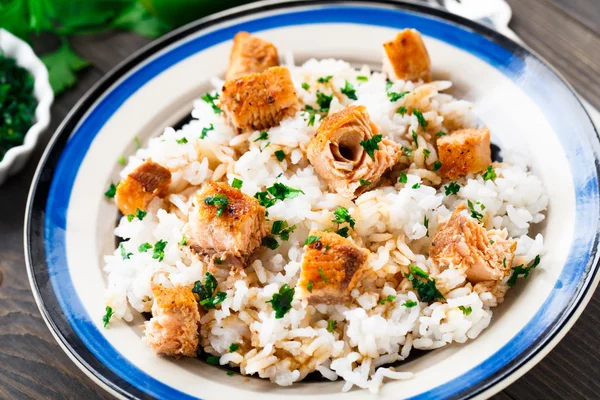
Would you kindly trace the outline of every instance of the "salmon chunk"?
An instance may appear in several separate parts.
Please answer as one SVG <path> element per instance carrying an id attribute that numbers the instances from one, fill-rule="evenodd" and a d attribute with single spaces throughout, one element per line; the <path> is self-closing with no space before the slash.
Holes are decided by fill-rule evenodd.
<path id="1" fill-rule="evenodd" d="M 145 210 L 150 202 L 156 197 L 162 198 L 168 195 L 168 191 L 171 181 L 171 174 L 169 170 L 160 165 L 149 160 L 147 160 L 126 177 L 117 187 L 115 198 L 116 204 L 123 215 L 134 214 L 136 209 Z"/>
<path id="2" fill-rule="evenodd" d="M 485 127 L 480 129 L 464 129 L 456 131 L 447 136 L 443 136 L 437 139 L 438 153 L 442 165 L 439 172 L 442 176 L 451 179 L 455 179 L 470 173 L 477 173 L 486 169 L 492 163 L 491 156 L 490 131 Z"/>
<path id="3" fill-rule="evenodd" d="M 257 199 L 251 197 L 225 183 L 211 181 L 204 185 L 193 200 L 194 206 L 190 214 L 188 225 L 185 229 L 190 235 L 188 243 L 193 251 L 210 259 L 217 257 L 221 260 L 237 259 L 244 263 L 255 249 L 259 247 L 266 232 L 264 225 L 265 219 L 265 208 L 260 205 Z"/>
<path id="4" fill-rule="evenodd" d="M 470 218 L 462 211 L 467 208 L 463 203 L 454 210 L 449 220 L 438 227 L 430 247 L 430 257 L 438 266 L 441 271 L 451 266 L 457 269 L 465 269 L 467 279 L 472 283 L 487 281 L 499 281 L 510 274 L 517 244 L 514 240 L 507 239 L 507 232 L 498 230 L 487 230 L 474 220 Z"/>
<path id="5" fill-rule="evenodd" d="M 283 67 L 272 67 L 261 73 L 248 74 L 225 83 L 220 99 L 220 103 L 231 123 L 239 133 L 257 130 L 264 130 L 278 125 L 283 119 L 294 115 L 300 106 L 288 68 Z"/>
<path id="6" fill-rule="evenodd" d="M 354 198 L 376 184 L 384 172 L 396 164 L 398 157 L 398 145 L 378 134 L 378 128 L 370 119 L 364 106 L 350 106 L 339 112 L 332 114 L 325 118 L 314 136 L 310 140 L 307 151 L 307 157 L 317 172 L 327 183 L 331 190 L 349 198 Z"/>
<path id="7" fill-rule="evenodd" d="M 253 73 L 260 73 L 271 67 L 279 65 L 277 48 L 274 45 L 267 41 L 261 39 L 246 32 L 239 32 L 234 37 L 229 66 L 226 76 L 226 80 L 236 79 L 242 76 Z"/>
<path id="8" fill-rule="evenodd" d="M 152 310 L 152 318 L 145 324 L 145 331 L 144 342 L 158 354 L 178 358 L 182 356 L 195 357 L 199 341 L 199 328 L 200 318 L 197 300 L 189 287 L 183 286 L 168 288 L 158 285 L 152 288 L 154 299 Z"/>
<path id="9" fill-rule="evenodd" d="M 391 81 L 402 80 L 415 81 L 422 80 L 426 82 L 431 81 L 431 64 L 429 55 L 420 33 L 414 29 L 405 29 L 398 34 L 394 40 L 384 43 L 384 50 L 383 69 L 387 74 Z"/>
<path id="10" fill-rule="evenodd" d="M 370 252 L 357 246 L 349 240 L 335 233 L 312 230 L 309 237 L 311 243 L 305 245 L 300 279 L 298 285 L 303 297 L 308 299 L 310 304 L 336 304 L 343 303 L 349 300 L 351 290 L 356 286 L 367 263 Z"/>

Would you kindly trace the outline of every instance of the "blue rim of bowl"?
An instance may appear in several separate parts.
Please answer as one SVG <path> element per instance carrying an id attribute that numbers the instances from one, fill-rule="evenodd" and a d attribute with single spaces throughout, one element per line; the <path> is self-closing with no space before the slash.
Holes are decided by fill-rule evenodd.
<path id="1" fill-rule="evenodd" d="M 483 59 L 510 77 L 515 76 L 524 65 L 524 60 L 536 63 L 545 84 L 552 87 L 537 93 L 537 100 L 548 103 L 548 93 L 560 92 L 560 107 L 570 107 L 571 115 L 588 127 L 577 134 L 590 145 L 586 153 L 577 158 L 569 157 L 575 182 L 578 237 L 574 239 L 569 258 L 555 289 L 531 321 L 507 344 L 483 363 L 457 378 L 418 396 L 424 398 L 468 398 L 485 392 L 522 368 L 561 334 L 585 304 L 584 299 L 597 275 L 598 212 L 599 186 L 598 137 L 588 116 L 568 84 L 537 56 L 509 39 L 484 26 L 438 9 L 433 9 L 422 5 L 388 0 L 364 1 L 321 1 L 297 0 L 283 3 L 263 2 L 230 10 L 185 26 L 150 44 L 119 65 L 86 94 L 57 130 L 40 162 L 30 191 L 25 222 L 25 248 L 27 265 L 33 292 L 44 318 L 61 345 L 83 369 L 116 394 L 126 398 L 170 397 L 193 398 L 145 374 L 118 353 L 95 327 L 75 294 L 66 263 L 64 236 L 65 218 L 71 188 L 79 166 L 92 139 L 111 113 L 101 113 L 94 122 L 91 136 L 83 134 L 79 125 L 98 99 L 102 99 L 94 109 L 99 110 L 112 94 L 118 102 L 112 106 L 117 107 L 142 84 L 153 77 L 148 65 L 166 60 L 167 67 L 204 48 L 231 38 L 239 30 L 257 31 L 282 26 L 331 22 L 342 22 L 402 28 L 408 23 L 428 35 L 464 49 Z M 277 13 L 211 31 L 179 46 L 185 49 L 169 61 L 164 59 L 173 49 L 147 63 L 149 58 L 165 48 L 205 29 L 265 11 Z M 116 95 L 123 82 L 103 97 L 114 83 L 126 76 L 125 83 L 137 76 L 138 81 Z M 69 159 L 68 169 L 60 156 L 75 150 L 80 153 L 79 157 Z M 102 347 L 87 348 L 91 338 L 102 342 Z M 569 147 L 569 138 L 560 138 L 564 147 Z M 547 116 L 551 120 L 557 118 L 549 109 Z M 127 77 L 140 63 L 145 65 Z M 563 302 L 558 309 L 553 309 L 559 299 Z M 200 47 L 189 48 L 191 42 Z M 56 291 L 58 280 L 62 288 Z M 160 69 L 166 65 L 153 64 Z M 92 113 L 84 119 L 89 122 Z"/>

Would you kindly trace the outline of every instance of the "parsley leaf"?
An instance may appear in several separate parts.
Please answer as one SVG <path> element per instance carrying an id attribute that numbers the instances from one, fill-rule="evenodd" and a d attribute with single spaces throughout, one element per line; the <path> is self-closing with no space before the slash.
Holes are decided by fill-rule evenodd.
<path id="1" fill-rule="evenodd" d="M 276 319 L 281 319 L 292 308 L 291 304 L 296 290 L 285 283 L 280 289 L 278 293 L 275 293 L 270 301 L 266 302 L 271 304 L 274 310 Z"/>
<path id="2" fill-rule="evenodd" d="M 114 195 L 115 197 L 118 185 L 118 182 L 117 185 L 111 183 L 109 189 L 104 193 L 105 197 L 110 198 L 114 198 Z"/>
<path id="3" fill-rule="evenodd" d="M 48 76 L 50 84 L 55 94 L 58 94 L 74 85 L 77 79 L 75 73 L 89 66 L 90 63 L 76 54 L 70 46 L 67 40 L 63 39 L 61 47 L 57 50 L 53 52 L 40 57 L 42 61 L 46 66 L 48 70 Z"/>
<path id="4" fill-rule="evenodd" d="M 420 183 L 416 182 L 418 183 L 415 183 L 412 187 L 412 189 L 419 189 L 421 187 Z"/>
<path id="5" fill-rule="evenodd" d="M 425 160 L 427 160 L 427 159 L 430 155 L 431 154 L 430 150 L 426 149 L 423 149 L 423 152 Z"/>
<path id="6" fill-rule="evenodd" d="M 254 142 L 256 142 L 260 140 L 267 140 L 269 136 L 268 133 L 263 131 L 264 132 L 260 132 L 260 134 L 258 138 L 253 141 Z"/>
<path id="7" fill-rule="evenodd" d="M 202 139 L 206 138 L 209 131 L 213 131 L 214 129 L 214 127 L 212 123 L 211 123 L 209 127 L 205 127 L 202 129 L 200 139 Z"/>
<path id="8" fill-rule="evenodd" d="M 306 240 L 305 241 L 305 245 L 309 245 L 314 243 L 318 241 L 321 237 L 322 236 L 308 236 Z"/>
<path id="9" fill-rule="evenodd" d="M 300 194 L 306 194 L 301 190 L 292 188 L 281 183 L 276 183 L 272 186 L 267 188 L 268 193 L 270 193 L 274 198 L 279 200 L 292 199 L 296 197 Z"/>
<path id="10" fill-rule="evenodd" d="M 112 308 L 110 306 L 106 306 L 105 310 L 106 312 L 104 316 L 102 318 L 104 328 L 106 328 L 111 318 L 114 313 Z"/>
<path id="11" fill-rule="evenodd" d="M 311 281 L 309 281 L 306 286 L 307 289 L 309 293 L 312 293 L 313 286 L 313 282 Z"/>
<path id="12" fill-rule="evenodd" d="M 267 192 L 257 192 L 254 196 L 259 202 L 260 205 L 266 208 L 268 208 L 274 205 L 276 201 L 276 199 L 269 197 L 269 193 Z"/>
<path id="13" fill-rule="evenodd" d="M 417 117 L 419 125 L 424 129 L 428 126 L 428 122 L 425 119 L 421 111 L 420 111 L 415 108 L 414 107 L 412 113 Z"/>
<path id="14" fill-rule="evenodd" d="M 401 114 L 399 115 L 404 116 L 406 114 L 407 110 L 405 106 L 402 106 L 397 109 L 396 113 Z"/>
<path id="15" fill-rule="evenodd" d="M 322 77 L 319 77 L 317 80 L 318 83 L 327 83 L 331 80 L 333 76 L 329 75 L 331 76 Z"/>
<path id="16" fill-rule="evenodd" d="M 333 94 L 329 96 L 326 95 L 320 91 L 316 91 L 317 100 L 316 98 L 317 103 L 321 109 L 321 111 L 328 110 L 330 107 L 331 102 L 333 99 Z"/>
<path id="17" fill-rule="evenodd" d="M 460 186 L 460 185 L 455 182 L 450 182 L 448 186 L 444 186 L 445 191 L 445 195 L 448 196 L 452 194 L 452 195 L 456 195 L 459 191 L 461 187 Z"/>
<path id="18" fill-rule="evenodd" d="M 326 276 L 324 273 L 323 269 L 320 266 L 318 269 L 319 275 L 320 273 L 321 278 L 325 283 L 329 283 L 330 281 Z"/>
<path id="19" fill-rule="evenodd" d="M 338 206 L 334 212 L 334 214 L 335 218 L 331 221 L 338 224 L 341 224 L 347 222 L 350 226 L 350 227 L 354 228 L 355 224 L 355 220 L 350 214 L 347 208 L 339 206 Z"/>
<path id="20" fill-rule="evenodd" d="M 478 222 L 482 222 L 483 216 L 481 213 L 476 211 L 473 204 L 470 200 L 467 200 L 468 207 L 471 212 L 471 217 L 478 220 Z"/>
<path id="21" fill-rule="evenodd" d="M 435 161 L 433 165 L 433 170 L 434 172 L 439 170 L 442 166 L 442 165 L 441 161 Z"/>
<path id="22" fill-rule="evenodd" d="M 200 305 L 207 309 L 214 309 L 219 304 L 224 301 L 227 296 L 225 292 L 221 292 L 213 293 L 217 290 L 218 283 L 215 277 L 210 272 L 206 272 L 204 284 L 200 281 L 196 281 L 192 290 L 192 292 L 198 295 L 198 300 Z"/>
<path id="23" fill-rule="evenodd" d="M 390 102 L 394 102 L 402 98 L 407 94 L 411 92 L 407 91 L 399 92 L 392 92 L 390 91 L 392 84 L 393 86 L 392 82 L 387 82 L 386 86 L 386 90 L 388 98 L 389 98 Z"/>
<path id="24" fill-rule="evenodd" d="M 522 275 L 525 279 L 528 277 L 530 272 L 540 264 L 540 257 L 541 256 L 537 255 L 532 263 L 525 267 L 522 265 L 512 268 L 513 271 L 511 276 L 507 282 L 507 284 L 510 288 L 516 284 L 518 277 Z M 506 268 L 506 263 L 505 266 Z"/>
<path id="25" fill-rule="evenodd" d="M 231 185 L 232 187 L 237 189 L 241 189 L 243 184 L 243 181 L 237 178 L 234 178 Z"/>
<path id="26" fill-rule="evenodd" d="M 400 183 L 407 183 L 407 174 L 403 173 L 400 173 L 399 180 Z"/>
<path id="27" fill-rule="evenodd" d="M 293 232 L 296 228 L 296 225 L 289 227 L 288 223 L 289 222 L 280 220 L 276 220 L 275 222 L 274 220 L 271 230 L 271 234 L 276 235 L 280 235 L 281 239 L 286 241 L 289 240 L 289 234 Z"/>
<path id="28" fill-rule="evenodd" d="M 143 243 L 138 247 L 138 251 L 141 253 L 147 252 L 147 251 L 153 247 L 152 245 L 147 242 L 144 243 Z"/>
<path id="29" fill-rule="evenodd" d="M 285 159 L 285 152 L 282 150 L 278 150 L 274 152 L 274 153 L 278 161 L 281 162 Z"/>
<path id="30" fill-rule="evenodd" d="M 350 99 L 353 100 L 357 100 L 356 91 L 353 86 L 354 85 L 350 84 L 346 79 L 344 87 L 340 89 L 341 93 L 345 95 Z"/>
<path id="31" fill-rule="evenodd" d="M 490 164 L 487 169 L 483 176 L 484 181 L 491 180 L 495 179 L 497 176 L 492 166 Z"/>
<path id="32" fill-rule="evenodd" d="M 216 105 L 215 104 L 215 100 L 219 99 L 219 95 L 220 94 L 216 93 L 212 96 L 210 93 L 206 93 L 200 98 L 203 100 L 211 106 L 215 114 L 221 114 L 222 112 L 221 108 L 220 108 Z"/>
<path id="33" fill-rule="evenodd" d="M 120 156 L 118 159 L 118 163 L 123 166 L 126 164 L 126 158 L 124 156 Z"/>
<path id="34" fill-rule="evenodd" d="M 429 230 L 428 223 L 429 225 L 429 220 L 426 215 L 425 217 L 424 215 L 424 219 L 423 224 L 426 228 L 427 229 L 426 236 L 429 237 Z"/>
<path id="35" fill-rule="evenodd" d="M 447 134 L 446 132 L 440 131 L 436 133 L 436 136 L 439 137 L 446 136 Z"/>
<path id="36" fill-rule="evenodd" d="M 128 253 L 123 245 L 123 243 L 120 243 L 119 247 L 120 249 L 120 253 L 123 260 L 125 260 L 130 259 L 130 257 L 134 254 L 130 252 L 129 251 Z"/>
<path id="37" fill-rule="evenodd" d="M 184 235 L 181 240 L 179 244 L 181 245 L 179 246 L 186 246 L 187 244 L 187 237 Z"/>
<path id="38" fill-rule="evenodd" d="M 427 274 L 425 272 L 426 277 L 425 280 L 419 279 L 415 273 L 411 272 L 411 273 L 405 275 L 411 283 L 413 287 L 417 292 L 422 302 L 432 302 L 438 299 L 443 301 L 444 297 L 435 286 L 435 279 L 429 279 Z M 411 266 L 411 271 L 414 269 Z"/>
<path id="39" fill-rule="evenodd" d="M 187 144 L 188 142 L 187 138 L 185 137 L 180 138 L 182 139 L 178 139 L 175 141 L 179 144 Z"/>
<path id="40" fill-rule="evenodd" d="M 472 307 L 459 306 L 458 308 L 462 311 L 465 316 L 467 316 L 471 314 L 472 312 Z"/>
<path id="41" fill-rule="evenodd" d="M 378 303 L 381 304 L 385 304 L 387 302 L 393 302 L 396 298 L 396 296 L 390 295 L 388 295 L 388 296 L 381 299 L 380 299 Z"/>
<path id="42" fill-rule="evenodd" d="M 349 229 L 348 227 L 344 227 L 335 231 L 335 233 L 345 238 L 347 238 L 349 234 Z"/>
<path id="43" fill-rule="evenodd" d="M 418 142 L 418 137 L 415 131 L 413 129 L 412 132 L 412 137 L 416 147 L 417 148 L 419 147 Z"/>
<path id="44" fill-rule="evenodd" d="M 417 306 L 418 304 L 418 302 L 411 300 L 407 300 L 401 305 L 407 308 L 411 308 Z"/>
<path id="45" fill-rule="evenodd" d="M 403 145 L 404 146 L 401 146 L 403 153 L 406 157 L 410 157 L 410 154 L 411 156 L 413 150 L 412 149 L 407 147 Z"/>
<path id="46" fill-rule="evenodd" d="M 379 150 L 379 146 L 378 144 L 382 139 L 382 135 L 378 134 L 369 139 L 360 142 L 360 144 L 365 150 L 372 160 L 375 160 L 374 153 L 377 150 Z"/>
<path id="47" fill-rule="evenodd" d="M 238 350 L 239 349 L 239 345 L 236 343 L 232 343 L 229 347 L 229 352 L 232 353 Z"/>
<path id="48" fill-rule="evenodd" d="M 333 333 L 335 330 L 336 324 L 337 326 L 337 321 L 335 320 L 330 319 L 328 322 L 327 331 Z"/>
<path id="49" fill-rule="evenodd" d="M 168 242 L 167 241 L 159 240 L 154 246 L 154 252 L 152 258 L 154 259 L 158 259 L 159 261 L 163 261 L 164 257 L 164 251 L 166 246 Z"/>
<path id="50" fill-rule="evenodd" d="M 304 82 L 301 85 L 301 86 L 303 89 L 308 91 L 310 89 L 310 85 L 308 83 Z"/>
<path id="51" fill-rule="evenodd" d="M 218 357 L 210 355 L 209 357 L 208 355 L 206 362 L 211 365 L 220 365 L 220 357 Z"/>
<path id="52" fill-rule="evenodd" d="M 360 75 L 355 78 L 357 79 L 355 80 L 364 82 L 368 81 L 368 78 L 369 77 Z"/>
<path id="53" fill-rule="evenodd" d="M 222 193 L 218 193 L 213 196 L 209 196 L 204 199 L 204 203 L 207 205 L 212 206 L 217 206 L 218 208 L 216 214 L 217 218 L 221 216 L 223 212 L 229 204 L 229 201 L 226 195 Z"/>
<path id="54" fill-rule="evenodd" d="M 143 219 L 147 214 L 147 212 L 143 210 L 136 208 L 135 215 L 139 220 L 143 220 Z"/>
<path id="55" fill-rule="evenodd" d="M 262 239 L 261 244 L 261 245 L 273 250 L 277 249 L 279 247 L 279 243 L 278 242 L 274 237 L 270 236 L 266 236 Z"/>
<path id="56" fill-rule="evenodd" d="M 360 182 L 359 180 L 361 186 L 367 186 L 371 185 L 371 182 L 367 180 L 361 179 L 360 178 Z"/>

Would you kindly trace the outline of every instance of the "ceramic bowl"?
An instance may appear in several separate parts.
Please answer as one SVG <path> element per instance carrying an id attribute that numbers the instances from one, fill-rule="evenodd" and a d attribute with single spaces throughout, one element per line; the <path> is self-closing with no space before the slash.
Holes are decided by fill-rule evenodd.
<path id="1" fill-rule="evenodd" d="M 10 176 L 14 175 L 23 168 L 37 144 L 39 136 L 48 126 L 50 122 L 50 110 L 54 97 L 53 92 L 48 79 L 48 72 L 45 66 L 42 62 L 35 54 L 29 45 L 25 42 L 4 29 L 0 29 L 0 51 L 6 56 L 15 59 L 18 65 L 28 70 L 32 75 L 34 79 L 34 94 L 38 104 L 35 111 L 35 122 L 30 128 L 26 134 L 23 144 L 12 148 L 8 151 L 0 162 L 0 186 Z"/>
<path id="2" fill-rule="evenodd" d="M 547 246 L 543 264 L 532 277 L 510 291 L 504 303 L 495 310 L 491 326 L 475 340 L 436 350 L 398 366 L 399 370 L 415 372 L 413 380 L 386 383 L 378 395 L 381 399 L 415 398 L 424 399 L 486 397 L 511 383 L 551 350 L 579 316 L 598 282 L 596 250 L 600 212 L 598 161 L 600 144 L 592 123 L 569 85 L 539 57 L 505 37 L 485 27 L 453 15 L 416 4 L 391 1 L 301 1 L 262 2 L 206 18 L 167 35 L 129 58 L 87 94 L 56 133 L 39 167 L 30 195 L 25 233 L 28 268 L 34 294 L 49 327 L 66 352 L 93 379 L 116 396 L 127 398 L 273 399 L 277 398 L 356 399 L 373 398 L 370 392 L 356 389 L 342 394 L 343 382 L 311 381 L 284 388 L 254 377 L 228 376 L 224 370 L 195 359 L 172 360 L 158 357 L 140 340 L 142 318 L 103 329 L 105 277 L 102 270 L 102 256 L 113 251 L 117 208 L 102 195 L 110 183 L 118 180 L 118 157 L 134 152 L 134 136 L 145 140 L 188 116 L 193 101 L 210 88 L 209 78 L 225 73 L 233 34 L 242 30 L 260 34 L 283 51 L 294 51 L 297 63 L 312 57 L 333 57 L 380 67 L 383 44 L 401 29 L 412 26 L 422 32 L 432 59 L 434 77 L 451 79 L 455 84 L 452 94 L 473 101 L 476 114 L 493 131 L 493 142 L 506 152 L 516 148 L 530 158 L 532 168 L 546 185 L 550 201 L 547 218 L 541 229 Z"/>

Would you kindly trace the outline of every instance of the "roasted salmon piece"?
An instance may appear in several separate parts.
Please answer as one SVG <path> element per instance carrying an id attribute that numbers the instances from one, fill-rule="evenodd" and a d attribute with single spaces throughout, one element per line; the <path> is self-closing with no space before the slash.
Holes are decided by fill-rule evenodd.
<path id="1" fill-rule="evenodd" d="M 437 139 L 438 154 L 442 165 L 439 172 L 444 178 L 455 179 L 470 173 L 477 173 L 486 169 L 492 163 L 491 154 L 490 131 L 486 126 L 480 129 L 464 129 L 455 131 L 449 135 L 443 136 Z"/>
<path id="2" fill-rule="evenodd" d="M 168 195 L 169 187 L 171 183 L 171 175 L 170 171 L 159 164 L 147 160 L 132 172 L 122 181 L 118 184 L 115 198 L 116 204 L 123 215 L 134 214 L 136 209 L 145 210 L 150 202 L 156 197 L 164 197 Z"/>
<path id="3" fill-rule="evenodd" d="M 250 74 L 228 81 L 224 85 L 222 94 L 220 98 L 220 104 L 232 124 L 239 133 L 257 130 L 264 130 L 278 125 L 283 119 L 294 115 L 299 108 L 299 101 L 288 69 L 284 67 L 272 67 L 261 73 Z"/>
<path id="4" fill-rule="evenodd" d="M 507 232 L 498 230 L 487 230 L 474 220 L 463 213 L 466 207 L 463 203 L 454 210 L 447 222 L 440 224 L 433 238 L 430 248 L 430 258 L 442 270 L 452 266 L 456 269 L 465 269 L 467 279 L 472 283 L 501 280 L 510 274 L 517 244 L 515 240 L 507 239 Z"/>
<path id="5" fill-rule="evenodd" d="M 279 64 L 278 52 L 275 46 L 269 42 L 252 35 L 247 32 L 239 32 L 234 37 L 232 50 L 230 56 L 230 61 L 228 70 L 226 74 L 226 80 L 236 79 L 242 76 L 253 73 L 260 73 L 271 67 L 278 66 Z"/>
<path id="6" fill-rule="evenodd" d="M 234 262 L 237 258 L 243 265 L 253 251 L 260 246 L 262 240 L 266 233 L 266 229 L 264 226 L 266 209 L 259 204 L 258 200 L 249 196 L 225 183 L 209 181 L 196 195 L 193 201 L 193 208 L 190 214 L 188 224 L 185 230 L 190 235 L 188 243 L 193 251 L 209 259 L 219 258 L 221 261 L 225 260 Z"/>
<path id="7" fill-rule="evenodd" d="M 367 263 L 370 254 L 368 250 L 357 246 L 349 240 L 335 233 L 312 230 L 307 240 L 309 244 L 305 245 L 300 278 L 298 284 L 299 289 L 303 296 L 312 304 L 336 304 L 343 303 L 349 300 L 351 290 L 356 286 Z"/>
<path id="8" fill-rule="evenodd" d="M 178 358 L 182 356 L 195 357 L 199 341 L 199 328 L 200 318 L 197 300 L 189 287 L 183 286 L 168 288 L 156 284 L 152 289 L 154 300 L 152 308 L 152 318 L 145 323 L 145 331 L 144 342 L 158 354 Z"/>
<path id="9" fill-rule="evenodd" d="M 414 29 L 405 29 L 398 34 L 394 40 L 384 43 L 384 50 L 383 69 L 387 74 L 391 81 L 402 80 L 415 81 L 422 80 L 426 82 L 431 81 L 431 64 L 429 55 L 420 33 Z"/>
<path id="10" fill-rule="evenodd" d="M 307 151 L 307 157 L 317 172 L 327 183 L 332 190 L 348 198 L 354 198 L 376 184 L 384 172 L 396 164 L 398 157 L 399 146 L 393 142 L 379 135 L 378 127 L 372 122 L 364 106 L 350 106 L 339 112 L 330 115 L 324 119 L 314 136 L 310 140 Z"/>

